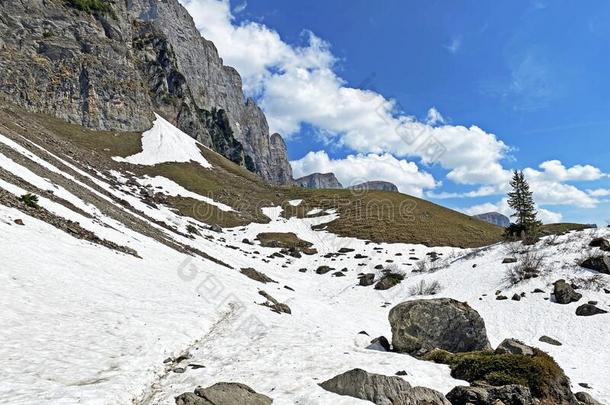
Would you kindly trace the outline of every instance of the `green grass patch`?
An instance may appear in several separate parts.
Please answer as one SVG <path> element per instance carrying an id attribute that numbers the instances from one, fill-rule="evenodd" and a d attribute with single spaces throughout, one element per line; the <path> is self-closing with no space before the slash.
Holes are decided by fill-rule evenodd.
<path id="1" fill-rule="evenodd" d="M 525 386 L 529 388 L 534 396 L 540 399 L 549 399 L 555 397 L 558 382 L 567 380 L 562 370 L 550 356 L 538 349 L 534 349 L 534 356 L 529 356 L 506 354 L 497 354 L 493 352 L 481 352 L 459 353 L 454 354 L 441 350 L 436 350 L 427 355 L 424 359 L 451 366 L 451 377 L 471 382 L 484 382 L 494 386 L 514 384 Z"/>
<path id="2" fill-rule="evenodd" d="M 591 228 L 591 225 L 584 224 L 570 223 L 556 223 L 552 224 L 546 224 L 542 226 L 541 230 L 543 235 L 562 235 L 572 231 L 580 231 Z"/>
<path id="3" fill-rule="evenodd" d="M 256 239 L 261 242 L 261 246 L 266 247 L 292 248 L 301 249 L 306 249 L 311 247 L 312 243 L 303 240 L 298 238 L 296 234 L 292 233 L 266 232 L 268 233 L 261 233 L 257 235 Z"/>

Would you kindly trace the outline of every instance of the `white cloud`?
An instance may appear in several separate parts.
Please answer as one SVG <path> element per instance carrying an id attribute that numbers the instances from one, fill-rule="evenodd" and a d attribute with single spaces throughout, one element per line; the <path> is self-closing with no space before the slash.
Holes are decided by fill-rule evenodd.
<path id="1" fill-rule="evenodd" d="M 435 107 L 431 107 L 428 111 L 426 121 L 427 124 L 430 125 L 444 124 L 445 120 L 443 116 Z"/>
<path id="2" fill-rule="evenodd" d="M 573 205 L 585 208 L 594 208 L 599 202 L 593 195 L 565 182 L 576 181 L 594 181 L 606 176 L 601 170 L 590 165 L 577 165 L 567 168 L 559 160 L 552 160 L 546 161 L 539 165 L 542 170 L 527 168 L 523 171 L 531 186 L 532 190 L 535 194 L 536 201 L 540 204 Z"/>
<path id="3" fill-rule="evenodd" d="M 587 192 L 590 196 L 595 197 L 605 197 L 610 196 L 610 189 L 603 189 L 599 188 L 601 189 L 591 189 L 587 190 Z"/>
<path id="4" fill-rule="evenodd" d="M 415 163 L 397 159 L 389 154 L 378 155 L 374 154 L 363 155 L 365 154 L 350 155 L 343 159 L 332 160 L 325 151 L 310 152 L 300 160 L 292 161 L 291 164 L 296 178 L 316 172 L 322 173 L 333 172 L 341 183 L 346 187 L 368 181 L 380 180 L 392 182 L 398 187 L 401 192 L 416 196 L 423 196 L 423 189 L 430 189 L 436 187 L 436 182 L 431 174 L 420 171 Z"/>
<path id="5" fill-rule="evenodd" d="M 529 177 L 537 180 L 556 181 L 590 181 L 597 180 L 605 176 L 600 169 L 590 165 L 577 165 L 567 168 L 558 160 L 544 161 L 538 166 L 544 171 L 539 171 L 532 169 L 526 169 L 525 173 Z"/>

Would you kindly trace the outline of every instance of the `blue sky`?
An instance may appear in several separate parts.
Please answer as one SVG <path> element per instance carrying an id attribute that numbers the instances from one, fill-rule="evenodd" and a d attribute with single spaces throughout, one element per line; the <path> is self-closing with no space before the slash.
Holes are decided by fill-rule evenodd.
<path id="1" fill-rule="evenodd" d="M 545 219 L 605 224 L 610 215 L 607 151 L 610 127 L 610 43 L 610 2 L 536 1 L 493 2 L 489 1 L 332 1 L 282 2 L 275 0 L 251 0 L 246 3 L 215 0 L 183 0 L 204 36 L 214 41 L 226 63 L 235 66 L 243 76 L 246 92 L 256 98 L 266 111 L 271 128 L 285 135 L 296 174 L 334 170 L 345 184 L 373 176 L 396 182 L 403 191 L 472 213 L 490 209 L 508 212 L 502 201 L 508 170 L 525 169 Z M 437 161 L 421 154 L 421 148 L 401 145 L 399 137 L 390 129 L 402 124 L 406 133 L 424 133 L 420 139 L 434 139 L 447 148 Z M 429 109 L 441 114 L 430 121 Z M 477 197 L 465 197 L 467 192 L 476 192 Z"/>

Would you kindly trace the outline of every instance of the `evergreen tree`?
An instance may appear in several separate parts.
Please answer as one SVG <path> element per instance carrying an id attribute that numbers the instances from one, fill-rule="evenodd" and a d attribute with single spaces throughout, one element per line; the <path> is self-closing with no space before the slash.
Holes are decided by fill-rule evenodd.
<path id="1" fill-rule="evenodd" d="M 508 193 L 508 205 L 516 212 L 510 216 L 516 219 L 516 223 L 517 227 L 512 230 L 524 231 L 527 236 L 535 236 L 539 229 L 541 223 L 537 218 L 537 213 L 535 209 L 535 204 L 532 193 L 522 171 L 514 171 L 510 184 L 512 191 Z"/>

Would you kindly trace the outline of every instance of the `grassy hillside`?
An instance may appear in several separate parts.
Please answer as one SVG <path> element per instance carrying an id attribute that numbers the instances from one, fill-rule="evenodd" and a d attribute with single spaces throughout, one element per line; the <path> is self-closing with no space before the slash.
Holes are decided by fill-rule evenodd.
<path id="1" fill-rule="evenodd" d="M 146 175 L 167 177 L 193 192 L 210 197 L 234 208 L 238 212 L 223 212 L 214 206 L 189 198 L 175 197 L 169 198 L 169 203 L 183 214 L 210 224 L 233 227 L 252 222 L 267 222 L 268 218 L 263 215 L 260 208 L 275 205 L 283 205 L 285 216 L 305 216 L 312 208 L 336 209 L 340 217 L 331 223 L 324 225 L 329 231 L 345 236 L 351 236 L 374 241 L 417 243 L 433 246 L 448 246 L 475 247 L 490 244 L 500 240 L 502 232 L 501 228 L 421 199 L 398 193 L 375 191 L 362 192 L 349 190 L 311 190 L 294 187 L 280 187 L 270 185 L 245 169 L 236 165 L 213 151 L 202 147 L 202 153 L 215 168 L 206 169 L 196 164 L 176 163 L 167 163 L 154 166 L 138 166 L 112 161 L 111 156 L 130 156 L 141 151 L 140 134 L 103 131 L 92 131 L 45 115 L 28 113 L 16 107 L 3 103 L 0 115 L 0 122 L 7 128 L 15 127 L 17 121 L 31 128 L 43 128 L 60 142 L 72 150 L 68 154 L 86 159 L 86 164 L 101 172 L 108 170 L 128 171 L 138 176 Z M 294 207 L 287 202 L 294 199 L 303 199 L 301 205 Z"/>

